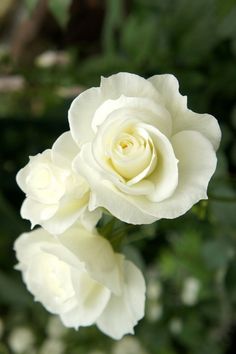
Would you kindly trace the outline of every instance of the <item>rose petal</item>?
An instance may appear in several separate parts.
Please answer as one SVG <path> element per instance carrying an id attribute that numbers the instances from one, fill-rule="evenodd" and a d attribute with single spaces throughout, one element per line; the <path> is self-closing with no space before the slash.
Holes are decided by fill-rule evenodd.
<path id="1" fill-rule="evenodd" d="M 83 262 L 87 272 L 90 274 L 93 279 L 102 284 L 106 286 L 110 289 L 115 293 L 120 293 L 120 273 L 115 259 L 115 255 L 112 248 L 110 244 L 107 240 L 102 237 L 96 235 L 92 236 L 90 232 L 82 228 L 78 229 L 78 228 L 73 228 L 67 231 L 59 237 L 60 242 L 64 245 L 82 262 Z"/>
<path id="2" fill-rule="evenodd" d="M 54 302 L 50 289 L 46 285 L 44 277 L 46 274 L 48 277 L 48 267 L 45 271 L 44 267 L 47 267 L 47 261 L 52 262 L 50 261 L 56 262 L 55 270 L 60 271 L 60 267 L 64 265 L 53 254 L 49 255 L 42 251 L 43 248 L 52 248 L 55 252 L 58 247 L 61 254 L 63 250 L 63 258 L 67 257 L 72 261 L 73 259 L 73 255 L 68 257 L 68 251 L 65 249 L 61 250 L 61 246 L 54 237 L 41 228 L 21 235 L 14 243 L 14 249 L 16 252 L 16 256 L 20 263 L 15 268 L 22 271 L 23 278 L 29 291 L 36 295 L 35 300 L 43 302 L 44 306 L 50 311 L 54 313 L 59 313 L 61 309 L 68 310 L 72 305 L 71 300 L 62 303 L 60 307 L 60 302 L 54 298 Z M 70 274 L 66 268 L 65 280 L 61 280 L 64 286 L 70 281 Z M 73 293 L 72 289 L 68 288 L 69 292 Z"/>
<path id="3" fill-rule="evenodd" d="M 171 114 L 172 118 L 173 120 L 174 118 L 178 112 L 181 112 L 187 109 L 187 98 L 186 96 L 182 96 L 179 92 L 179 85 L 178 81 L 174 75 L 170 74 L 166 74 L 162 75 L 155 75 L 149 78 L 148 81 L 153 84 L 153 85 L 157 90 L 161 96 L 165 105 L 165 106 Z"/>
<path id="4" fill-rule="evenodd" d="M 28 164 L 18 171 L 16 178 L 17 183 L 22 190 L 22 192 L 23 190 L 26 194 L 28 189 L 27 184 L 27 178 L 30 172 L 31 166 L 31 162 L 38 160 L 47 163 L 50 161 L 51 151 L 52 150 L 46 149 L 41 155 L 40 153 L 34 156 L 30 156 L 29 159 L 30 160 Z"/>
<path id="5" fill-rule="evenodd" d="M 200 133 L 208 139 L 212 144 L 215 150 L 217 150 L 219 146 L 221 138 L 221 131 L 218 123 L 216 119 L 212 115 L 208 114 L 199 114 L 192 111 L 188 109 L 184 114 L 180 114 L 176 116 L 173 124 L 173 134 L 180 132 L 184 130 L 191 130 L 196 131 Z"/>
<path id="6" fill-rule="evenodd" d="M 173 137 L 172 142 L 176 157 L 179 161 L 179 179 L 178 186 L 172 196 L 164 201 L 154 203 L 149 201 L 144 197 L 127 195 L 118 191 L 118 190 L 110 181 L 104 181 L 98 173 L 95 173 L 93 166 L 93 160 L 89 151 L 89 145 L 85 146 L 74 162 L 79 165 L 83 175 L 88 178 L 91 188 L 93 192 L 88 206 L 92 209 L 102 206 L 109 210 L 115 216 L 121 220 L 129 223 L 138 224 L 146 224 L 162 218 L 174 218 L 183 214 L 201 199 L 207 199 L 206 192 L 207 186 L 216 166 L 216 156 L 211 143 L 207 140 L 198 132 L 185 131 L 177 134 Z M 86 165 L 86 160 L 90 166 Z"/>
<path id="7" fill-rule="evenodd" d="M 156 219 L 165 218 L 169 218 L 171 219 L 180 216 L 190 209 L 195 203 L 202 199 L 207 199 L 207 195 L 206 192 L 209 181 L 215 170 L 217 161 L 215 152 L 211 144 L 204 136 L 197 132 L 191 131 L 184 131 L 176 134 L 172 139 L 172 143 L 175 153 L 175 154 L 179 161 L 179 179 L 178 186 L 171 197 L 159 203 L 149 203 L 143 200 L 137 200 L 137 205 L 142 206 L 143 211 L 152 215 L 156 215 Z"/>
<path id="8" fill-rule="evenodd" d="M 62 312 L 67 311 L 73 306 L 73 301 L 74 291 L 71 280 L 71 275 L 70 266 L 64 262 L 60 261 L 57 257 L 51 254 L 43 253 L 37 253 L 32 259 L 28 269 L 24 275 L 24 279 L 30 292 L 36 295 L 35 300 L 41 302 L 50 313 L 59 314 Z"/>
<path id="9" fill-rule="evenodd" d="M 125 110 L 121 109 L 111 113 L 109 120 L 105 121 L 103 125 L 99 127 L 99 132 L 93 142 L 91 154 L 88 150 L 88 155 L 92 156 L 94 157 L 88 157 L 94 169 L 98 170 L 101 178 L 108 179 L 114 183 L 117 187 L 125 192 L 136 195 L 143 194 L 151 194 L 153 189 L 153 184 L 143 178 L 152 171 L 156 162 L 155 152 L 153 151 L 150 157 L 150 162 L 145 169 L 131 180 L 126 181 L 112 165 L 111 160 L 113 154 L 112 149 L 112 145 L 115 137 L 125 131 L 134 129 L 139 123 L 139 121 L 131 118 Z M 81 169 L 77 162 L 77 170 L 79 174 Z M 123 166 L 130 166 L 129 162 L 123 164 Z M 82 148 L 90 150 L 90 147 Z"/>
<path id="10" fill-rule="evenodd" d="M 104 102 L 96 111 L 93 118 L 92 125 L 94 132 L 96 132 L 98 127 L 105 121 L 112 112 L 117 110 L 124 109 L 132 114 L 135 119 L 139 118 L 142 122 L 151 124 L 158 128 L 161 132 L 168 136 L 170 135 L 172 127 L 172 121 L 169 112 L 165 108 L 165 107 L 158 104 L 149 98 L 143 97 L 128 97 L 121 95 L 120 97 L 114 100 L 109 99 Z"/>
<path id="11" fill-rule="evenodd" d="M 91 126 L 92 121 L 94 113 L 99 106 L 101 105 L 104 100 L 102 96 L 100 88 L 91 88 L 85 91 L 78 96 L 72 103 L 69 110 L 68 115 L 70 130 L 73 138 L 76 143 L 80 146 L 94 138 L 94 133 Z"/>
<path id="12" fill-rule="evenodd" d="M 142 208 L 136 206 L 135 204 L 136 198 L 127 194 L 122 193 L 115 187 L 113 183 L 109 182 L 108 180 L 104 180 L 104 177 L 100 175 L 99 171 L 93 166 L 94 162 L 91 153 L 91 148 L 90 144 L 86 144 L 82 149 L 80 154 L 75 158 L 74 163 L 75 168 L 79 168 L 81 174 L 87 179 L 92 191 L 89 203 L 89 210 L 93 210 L 101 206 L 105 208 L 111 212 L 111 214 L 123 221 L 136 224 L 149 223 L 154 222 L 156 218 L 143 212 Z"/>
<path id="13" fill-rule="evenodd" d="M 94 138 L 94 133 L 92 129 L 92 121 L 95 112 L 102 103 L 108 99 L 116 99 L 123 95 L 129 97 L 141 97 L 153 99 L 157 102 L 161 102 L 161 97 L 155 89 L 152 84 L 143 78 L 137 75 L 128 73 L 119 73 L 106 78 L 101 77 L 101 87 L 90 88 L 79 95 L 72 103 L 68 114 L 71 133 L 73 138 L 78 145 L 81 146 L 85 143 L 90 141 Z"/>
<path id="14" fill-rule="evenodd" d="M 58 235 L 62 233 L 72 225 L 83 213 L 85 209 L 88 202 L 88 198 L 89 198 L 88 194 L 85 194 L 83 198 L 79 199 L 70 199 L 70 198 L 64 202 L 62 200 L 58 207 L 57 211 L 51 218 L 44 222 L 41 222 L 41 225 L 49 232 L 53 234 Z"/>
<path id="15" fill-rule="evenodd" d="M 99 208 L 93 211 L 89 211 L 87 207 L 82 214 L 81 213 L 80 220 L 81 224 L 87 229 L 92 231 L 102 216 L 102 209 Z"/>
<path id="16" fill-rule="evenodd" d="M 17 239 L 14 244 L 14 249 L 16 252 L 16 256 L 17 258 L 21 263 L 26 264 L 30 262 L 30 258 L 35 256 L 33 255 L 38 252 L 39 248 L 38 246 L 38 242 L 52 243 L 56 243 L 56 239 L 55 241 L 48 232 L 41 228 L 37 228 L 39 229 L 34 230 L 29 233 L 24 233 L 18 238 Z"/>
<path id="17" fill-rule="evenodd" d="M 101 89 L 104 100 L 109 99 L 116 99 L 123 95 L 129 97 L 142 97 L 152 99 L 157 102 L 161 102 L 161 98 L 160 95 L 149 81 L 143 78 L 138 75 L 125 72 L 120 72 L 120 73 L 112 75 L 107 78 L 101 77 Z"/>
<path id="18" fill-rule="evenodd" d="M 110 290 L 90 278 L 88 274 L 84 272 L 79 272 L 76 270 L 72 272 L 73 286 L 74 287 L 77 301 L 74 307 L 61 315 L 62 322 L 69 327 L 73 327 L 77 329 L 81 326 L 88 326 L 93 324 L 102 313 L 110 298 L 111 294 Z"/>
<path id="19" fill-rule="evenodd" d="M 23 203 L 21 209 L 20 214 L 21 212 L 21 217 L 25 219 L 30 220 L 32 229 L 35 225 L 40 224 L 45 221 L 51 218 L 56 212 L 58 208 L 58 204 L 48 205 L 40 203 L 32 199 L 28 198 L 26 198 Z"/>
<path id="20" fill-rule="evenodd" d="M 76 156 L 79 151 L 79 149 L 72 138 L 70 131 L 68 131 L 59 136 L 59 137 L 55 142 L 52 147 L 51 154 L 52 152 L 52 161 L 57 165 L 63 168 L 66 168 L 71 169 L 71 162 L 75 156 Z"/>
<path id="21" fill-rule="evenodd" d="M 97 325 L 101 331 L 110 336 L 114 339 L 120 339 L 124 335 L 130 333 L 134 333 L 133 328 L 137 323 L 144 315 L 145 293 L 145 283 L 142 274 L 136 266 L 132 263 L 128 261 L 124 261 L 124 283 L 122 295 L 118 296 L 112 295 L 108 304 L 100 317 L 97 321 Z"/>
<path id="22" fill-rule="evenodd" d="M 199 114 L 187 109 L 187 96 L 182 96 L 179 92 L 179 84 L 177 79 L 173 75 L 169 74 L 163 75 L 156 75 L 148 79 L 156 88 L 161 95 L 164 101 L 166 107 L 170 112 L 172 116 L 173 126 L 173 135 L 180 131 L 187 130 L 195 130 L 199 132 L 209 139 L 216 151 L 219 145 L 221 138 L 221 132 L 217 120 L 212 116 L 208 114 Z"/>
<path id="23" fill-rule="evenodd" d="M 154 144 L 157 156 L 157 161 L 156 168 L 152 174 L 146 178 L 153 183 L 155 189 L 149 194 L 147 196 L 150 201 L 159 202 L 171 196 L 176 188 L 178 183 L 178 161 L 176 157 L 172 146 L 170 142 L 165 135 L 162 134 L 159 130 L 152 126 L 147 124 L 141 124 L 140 122 L 140 127 L 143 127 L 150 135 Z"/>

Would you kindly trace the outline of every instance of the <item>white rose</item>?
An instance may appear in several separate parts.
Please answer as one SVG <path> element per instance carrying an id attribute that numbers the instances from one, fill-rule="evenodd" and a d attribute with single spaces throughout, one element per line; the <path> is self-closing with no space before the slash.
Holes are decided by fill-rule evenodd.
<path id="1" fill-rule="evenodd" d="M 137 75 L 126 73 L 120 73 L 106 78 L 102 78 L 100 87 L 92 88 L 85 91 L 74 100 L 69 111 L 69 119 L 72 136 L 81 150 L 74 162 L 75 167 L 89 183 L 92 190 L 89 206 L 91 211 L 100 206 L 105 208 L 118 218 L 128 223 L 141 224 L 150 223 L 162 218 L 175 218 L 186 212 L 195 203 L 202 199 L 208 198 L 206 192 L 208 183 L 216 167 L 216 156 L 215 152 L 219 145 L 221 134 L 218 124 L 214 117 L 207 114 L 197 114 L 187 108 L 187 98 L 179 94 L 179 87 L 177 79 L 172 75 L 156 75 L 147 80 Z"/>
<path id="2" fill-rule="evenodd" d="M 22 271 L 24 280 L 29 291 L 35 296 L 35 300 L 40 301 L 50 313 L 59 315 L 65 326 L 77 328 L 81 326 L 89 326 L 96 323 L 100 330 L 115 339 L 120 339 L 125 333 L 133 333 L 133 328 L 144 315 L 145 289 L 145 284 L 142 274 L 136 266 L 121 255 L 114 252 L 109 242 L 104 238 L 77 225 L 56 238 L 41 228 L 31 232 L 22 234 L 15 242 L 16 255 L 19 262 L 16 268 Z"/>
<path id="3" fill-rule="evenodd" d="M 51 233 L 59 234 L 63 232 L 68 228 L 80 217 L 81 221 L 89 228 L 93 227 L 101 216 L 99 209 L 92 213 L 88 211 L 88 205 L 90 189 L 84 178 L 76 173 L 72 169 L 72 160 L 77 155 L 79 150 L 72 138 L 70 132 L 66 132 L 59 137 L 54 144 L 51 150 L 46 150 L 41 154 L 30 157 L 29 163 L 22 169 L 18 173 L 16 178 L 19 186 L 26 194 L 26 198 L 22 205 L 21 212 L 22 217 L 31 221 L 32 227 L 38 223 Z"/>

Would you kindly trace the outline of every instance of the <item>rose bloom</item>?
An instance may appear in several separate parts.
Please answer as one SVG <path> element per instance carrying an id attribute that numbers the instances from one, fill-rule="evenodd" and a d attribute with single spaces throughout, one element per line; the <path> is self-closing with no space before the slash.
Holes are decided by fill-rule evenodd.
<path id="1" fill-rule="evenodd" d="M 101 215 L 99 209 L 92 213 L 88 211 L 88 205 L 90 189 L 84 178 L 72 170 L 72 160 L 77 155 L 79 150 L 72 138 L 70 132 L 66 132 L 59 137 L 53 145 L 51 150 L 46 150 L 42 153 L 35 156 L 31 156 L 28 164 L 18 172 L 16 179 L 19 186 L 26 194 L 26 198 L 22 205 L 21 212 L 22 217 L 31 221 L 32 227 L 38 223 L 50 232 L 57 234 L 64 232 L 69 227 L 80 217 L 81 221 L 89 228 L 93 228 Z"/>
<path id="2" fill-rule="evenodd" d="M 126 260 L 122 255 L 114 252 L 109 242 L 94 231 L 92 233 L 78 224 L 56 238 L 43 229 L 39 228 L 29 233 L 22 234 L 15 243 L 16 256 L 19 262 L 16 268 L 21 271 L 28 289 L 34 296 L 36 301 L 40 301 L 49 312 L 59 315 L 65 326 L 77 329 L 81 326 L 89 326 L 95 323 L 101 331 L 115 339 L 120 339 L 124 334 L 133 333 L 133 328 L 144 315 L 145 289 L 145 283 L 142 275 L 138 268 L 131 262 Z"/>
<path id="3" fill-rule="evenodd" d="M 174 218 L 183 214 L 201 199 L 207 199 L 206 191 L 209 181 L 216 168 L 216 151 L 220 142 L 221 134 L 217 121 L 213 116 L 206 114 L 198 114 L 187 108 L 187 98 L 179 93 L 179 87 L 177 79 L 172 75 L 155 75 L 147 80 L 137 75 L 126 73 L 120 73 L 106 78 L 102 78 L 100 87 L 91 88 L 82 93 L 73 101 L 69 111 L 69 120 L 72 137 L 81 150 L 74 161 L 74 167 L 88 182 L 92 191 L 89 202 L 89 209 L 93 210 L 101 206 L 105 208 L 116 217 L 126 222 L 136 224 L 146 224 L 162 218 Z"/>

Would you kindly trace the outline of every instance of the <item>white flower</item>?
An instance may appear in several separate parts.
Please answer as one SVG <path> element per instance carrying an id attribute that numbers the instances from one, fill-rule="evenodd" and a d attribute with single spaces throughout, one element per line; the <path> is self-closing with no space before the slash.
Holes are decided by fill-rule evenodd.
<path id="1" fill-rule="evenodd" d="M 81 326 L 89 326 L 96 323 L 100 330 L 115 339 L 120 339 L 125 333 L 133 333 L 133 328 L 144 315 L 145 289 L 145 284 L 142 274 L 136 266 L 121 255 L 114 252 L 109 242 L 104 238 L 77 225 L 56 238 L 41 228 L 29 233 L 22 234 L 15 242 L 16 255 L 19 262 L 16 268 L 22 271 L 24 280 L 29 291 L 35 296 L 35 300 L 40 301 L 50 313 L 59 315 L 65 326 L 77 329 Z"/>
<path id="2" fill-rule="evenodd" d="M 190 277 L 186 279 L 183 285 L 183 287 L 181 295 L 182 302 L 186 305 L 190 306 L 195 305 L 198 299 L 198 297 L 200 289 L 200 285 L 201 285 L 198 279 L 191 277 Z"/>
<path id="3" fill-rule="evenodd" d="M 59 234 L 63 232 L 68 228 L 80 217 L 81 221 L 89 228 L 93 227 L 101 216 L 99 209 L 94 212 L 89 212 L 87 208 L 90 190 L 88 185 L 84 178 L 79 175 L 72 170 L 72 160 L 77 155 L 79 150 L 71 137 L 70 132 L 66 132 L 59 137 L 54 144 L 51 150 L 46 150 L 41 154 L 31 157 L 29 163 L 17 173 L 17 182 L 20 187 L 26 194 L 26 198 L 22 205 L 21 212 L 22 217 L 31 221 L 32 227 L 38 223 L 51 233 Z"/>
<path id="4" fill-rule="evenodd" d="M 137 75 L 126 73 L 120 73 L 106 78 L 102 78 L 100 87 L 88 89 L 77 97 L 73 102 L 69 111 L 69 122 L 72 135 L 81 150 L 74 162 L 75 167 L 89 183 L 92 190 L 89 206 L 91 211 L 100 206 L 105 208 L 118 218 L 126 222 L 136 224 L 146 224 L 162 218 L 174 218 L 183 214 L 201 199 L 207 198 L 206 192 L 208 183 L 216 168 L 216 156 L 215 152 L 219 145 L 221 134 L 218 124 L 214 117 L 207 114 L 197 114 L 187 108 L 187 99 L 179 93 L 179 87 L 177 79 L 172 75 L 156 75 L 147 80 Z"/>
<path id="5" fill-rule="evenodd" d="M 20 354 L 27 351 L 31 349 L 34 342 L 34 336 L 32 332 L 29 328 L 25 327 L 19 327 L 14 329 L 13 330 L 9 336 L 8 342 L 9 346 L 14 353 L 20 353 Z"/>

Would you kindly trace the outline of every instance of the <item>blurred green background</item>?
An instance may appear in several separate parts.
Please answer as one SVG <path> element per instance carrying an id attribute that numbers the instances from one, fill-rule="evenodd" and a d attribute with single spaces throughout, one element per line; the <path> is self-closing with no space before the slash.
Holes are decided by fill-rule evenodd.
<path id="1" fill-rule="evenodd" d="M 0 180 L 1 184 L 0 205 L 0 354 L 14 353 L 29 354 L 235 354 L 236 316 L 236 176 L 235 172 L 236 152 L 235 132 L 236 128 L 236 0 L 71 0 L 0 0 Z M 180 82 L 180 92 L 188 96 L 189 107 L 196 112 L 213 114 L 219 121 L 223 134 L 223 138 L 218 157 L 217 171 L 209 186 L 209 200 L 201 202 L 185 215 L 175 220 L 164 220 L 148 226 L 126 228 L 117 222 L 115 226 L 125 234 L 122 250 L 143 270 L 147 283 L 147 302 L 145 318 L 136 327 L 136 335 L 116 342 L 106 337 L 94 327 L 77 331 L 63 328 L 57 318 L 49 315 L 39 303 L 34 303 L 32 297 L 26 290 L 20 275 L 12 268 L 16 262 L 12 248 L 14 240 L 21 232 L 30 230 L 30 224 L 20 218 L 19 209 L 24 197 L 15 182 L 16 172 L 28 162 L 28 157 L 50 147 L 59 134 L 68 129 L 67 112 L 72 99 L 85 88 L 99 84 L 100 76 L 106 76 L 121 71 L 129 71 L 148 77 L 155 74 L 174 73 Z M 109 219 L 102 222 L 109 228 Z"/>

